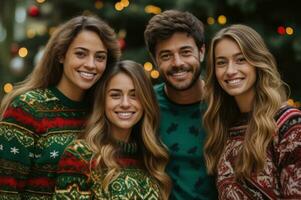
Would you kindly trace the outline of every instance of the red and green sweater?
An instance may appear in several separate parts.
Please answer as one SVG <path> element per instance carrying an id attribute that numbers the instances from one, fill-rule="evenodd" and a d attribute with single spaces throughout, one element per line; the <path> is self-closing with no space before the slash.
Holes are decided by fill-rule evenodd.
<path id="1" fill-rule="evenodd" d="M 229 137 L 227 141 L 226 146 L 223 152 L 218 165 L 218 170 L 217 183 L 219 195 L 219 199 L 223 200 L 238 199 L 250 200 L 279 199 L 294 200 L 301 199 L 301 113 L 298 109 L 287 106 L 280 109 L 275 117 L 277 123 L 278 129 L 275 133 L 273 140 L 267 150 L 266 163 L 263 170 L 257 173 L 256 172 L 252 173 L 250 179 L 242 181 L 238 181 L 235 177 L 234 168 L 237 157 L 242 147 L 247 126 L 249 116 L 245 115 L 240 116 L 240 119 L 229 129 Z"/>
<path id="2" fill-rule="evenodd" d="M 86 107 L 84 103 L 72 101 L 65 96 L 55 87 L 44 89 L 38 89 L 26 92 L 25 94 L 19 96 L 13 101 L 5 112 L 3 118 L 0 123 L 0 199 L 40 199 L 51 199 L 54 189 L 57 166 L 59 160 L 66 146 L 83 130 L 86 113 Z"/>
<path id="3" fill-rule="evenodd" d="M 61 199 L 78 200 L 94 199 L 97 200 L 135 200 L 156 200 L 161 199 L 159 188 L 157 182 L 142 166 L 142 161 L 137 154 L 137 147 L 136 143 L 123 143 L 120 145 L 121 149 L 119 156 L 117 160 L 121 166 L 120 172 L 115 179 L 112 180 L 109 184 L 107 190 L 103 189 L 102 183 L 105 172 L 100 171 L 98 167 L 95 167 L 95 163 L 92 158 L 93 153 L 83 140 L 77 140 L 65 149 L 65 153 L 63 154 L 59 163 L 58 175 L 55 192 L 54 199 L 61 200 Z"/>

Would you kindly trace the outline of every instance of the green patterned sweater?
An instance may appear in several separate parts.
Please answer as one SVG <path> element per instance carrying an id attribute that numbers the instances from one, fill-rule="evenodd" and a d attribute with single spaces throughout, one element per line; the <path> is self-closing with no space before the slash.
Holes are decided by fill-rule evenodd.
<path id="1" fill-rule="evenodd" d="M 82 140 L 77 140 L 67 147 L 59 162 L 58 177 L 55 192 L 54 199 L 65 200 L 86 200 L 90 199 L 101 200 L 154 200 L 161 199 L 159 194 L 160 194 L 159 188 L 156 181 L 143 169 L 141 159 L 138 159 L 136 143 L 122 143 L 121 153 L 118 159 L 118 161 L 121 166 L 120 172 L 117 177 L 110 182 L 107 190 L 103 189 L 102 182 L 104 175 L 95 165 L 94 159 L 91 162 L 92 155 L 92 151 L 88 148 L 86 143 Z"/>
<path id="2" fill-rule="evenodd" d="M 168 147 L 170 155 L 170 161 L 166 169 L 168 174 L 172 178 L 173 184 L 173 188 L 171 193 L 170 200 L 213 200 L 217 199 L 217 192 L 215 184 L 215 178 L 207 174 L 203 154 L 203 146 L 206 134 L 202 124 L 202 116 L 206 108 L 205 103 L 201 102 L 185 105 L 177 104 L 168 98 L 164 91 L 164 83 L 155 86 L 155 90 L 160 108 L 161 121 L 160 122 L 160 130 L 159 130 L 162 141 Z"/>
<path id="3" fill-rule="evenodd" d="M 5 112 L 3 118 L 0 123 L 0 199 L 15 199 L 51 199 L 53 194 L 56 176 L 57 164 L 65 148 L 82 130 L 84 125 L 86 113 L 86 106 L 81 102 L 75 102 L 67 98 L 58 90 L 54 87 L 46 89 L 38 89 L 26 92 L 25 94 L 19 96 L 13 101 Z"/>

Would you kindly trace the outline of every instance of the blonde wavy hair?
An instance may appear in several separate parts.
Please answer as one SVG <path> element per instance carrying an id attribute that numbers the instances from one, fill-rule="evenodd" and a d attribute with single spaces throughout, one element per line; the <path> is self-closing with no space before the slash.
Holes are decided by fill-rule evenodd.
<path id="1" fill-rule="evenodd" d="M 103 180 L 103 189 L 107 189 L 110 182 L 118 175 L 120 168 L 119 164 L 117 163 L 118 149 L 110 131 L 110 123 L 105 115 L 105 104 L 106 90 L 111 78 L 120 73 L 125 73 L 131 78 L 135 87 L 136 94 L 144 110 L 143 118 L 132 128 L 131 139 L 137 142 L 139 150 L 142 154 L 144 166 L 150 175 L 158 181 L 163 199 L 167 200 L 171 189 L 171 181 L 169 177 L 165 172 L 165 168 L 168 162 L 169 158 L 167 151 L 161 142 L 158 134 L 159 110 L 152 84 L 150 80 L 145 73 L 143 67 L 139 64 L 135 62 L 127 60 L 118 62 L 107 76 L 103 78 L 103 84 L 100 84 L 97 88 L 98 93 L 94 100 L 93 111 L 87 123 L 87 129 L 85 133 L 82 137 L 86 142 L 94 154 L 91 160 L 91 165 L 96 163 L 96 167 L 102 172 L 106 174 Z"/>
<path id="2" fill-rule="evenodd" d="M 0 118 L 2 118 L 5 110 L 14 99 L 19 95 L 33 89 L 44 88 L 57 85 L 61 78 L 63 71 L 63 65 L 59 62 L 60 58 L 64 57 L 70 45 L 76 36 L 82 31 L 86 30 L 95 32 L 106 46 L 108 53 L 107 62 L 107 66 L 111 65 L 119 60 L 121 52 L 114 30 L 105 22 L 101 19 L 95 16 L 78 16 L 69 20 L 57 28 L 51 36 L 46 46 L 42 57 L 33 70 L 31 74 L 28 75 L 26 79 L 15 86 L 13 91 L 5 96 L 2 101 L 0 108 Z M 95 86 L 94 86 L 88 90 L 86 95 L 88 100 L 93 98 L 89 98 L 93 93 Z M 105 74 L 111 68 L 106 66 Z"/>
<path id="3" fill-rule="evenodd" d="M 226 93 L 221 87 L 216 79 L 215 70 L 215 47 L 219 41 L 225 38 L 229 38 L 238 44 L 243 55 L 249 64 L 256 68 L 257 78 L 255 84 L 255 96 L 251 112 L 251 115 L 246 132 L 241 151 L 236 159 L 235 172 L 237 178 L 249 178 L 252 172 L 262 170 L 265 164 L 268 145 L 271 143 L 273 135 L 277 129 L 276 123 L 274 117 L 276 113 L 287 97 L 285 88 L 286 84 L 281 80 L 274 57 L 267 48 L 261 36 L 253 29 L 248 26 L 238 24 L 221 29 L 212 39 L 208 55 L 207 63 L 206 84 L 206 99 L 208 104 L 208 108 L 203 118 L 205 127 L 208 133 L 204 148 L 204 152 L 208 173 L 213 174 L 217 172 L 217 165 L 224 149 L 228 136 L 228 132 L 231 124 L 240 112 L 234 98 Z"/>

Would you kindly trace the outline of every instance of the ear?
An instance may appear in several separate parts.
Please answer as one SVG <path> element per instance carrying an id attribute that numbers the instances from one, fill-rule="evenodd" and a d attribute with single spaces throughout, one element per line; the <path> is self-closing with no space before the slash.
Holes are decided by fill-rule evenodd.
<path id="1" fill-rule="evenodd" d="M 205 53 L 205 44 L 203 44 L 201 48 L 199 50 L 200 62 L 203 62 L 204 61 Z"/>

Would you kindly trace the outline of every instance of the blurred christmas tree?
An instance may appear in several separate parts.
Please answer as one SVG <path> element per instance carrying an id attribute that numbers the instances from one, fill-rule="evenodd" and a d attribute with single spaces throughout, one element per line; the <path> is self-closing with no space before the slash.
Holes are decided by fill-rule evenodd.
<path id="1" fill-rule="evenodd" d="M 268 46 L 276 58 L 283 78 L 291 87 L 291 95 L 297 103 L 301 100 L 301 83 L 298 77 L 300 71 L 301 55 L 301 18 L 298 8 L 297 0 L 289 0 L 285 2 L 278 0 L 205 0 L 199 1 L 185 0 L 75 0 L 1 0 L 0 11 L 0 82 L 1 86 L 0 97 L 5 93 L 4 86 L 7 83 L 13 83 L 23 80 L 26 75 L 31 71 L 36 61 L 42 52 L 42 49 L 54 28 L 62 22 L 76 15 L 85 13 L 98 15 L 104 19 L 115 29 L 118 34 L 120 44 L 123 50 L 123 59 L 132 59 L 144 64 L 145 69 L 151 73 L 154 83 L 159 82 L 158 73 L 155 71 L 144 45 L 143 34 L 147 21 L 154 15 L 168 9 L 173 9 L 186 10 L 194 14 L 204 22 L 205 26 L 207 45 L 213 33 L 225 26 L 234 23 L 241 23 L 249 25 L 256 29 L 264 38 Z M 11 85 L 6 85 L 6 93 L 12 88 Z"/>

